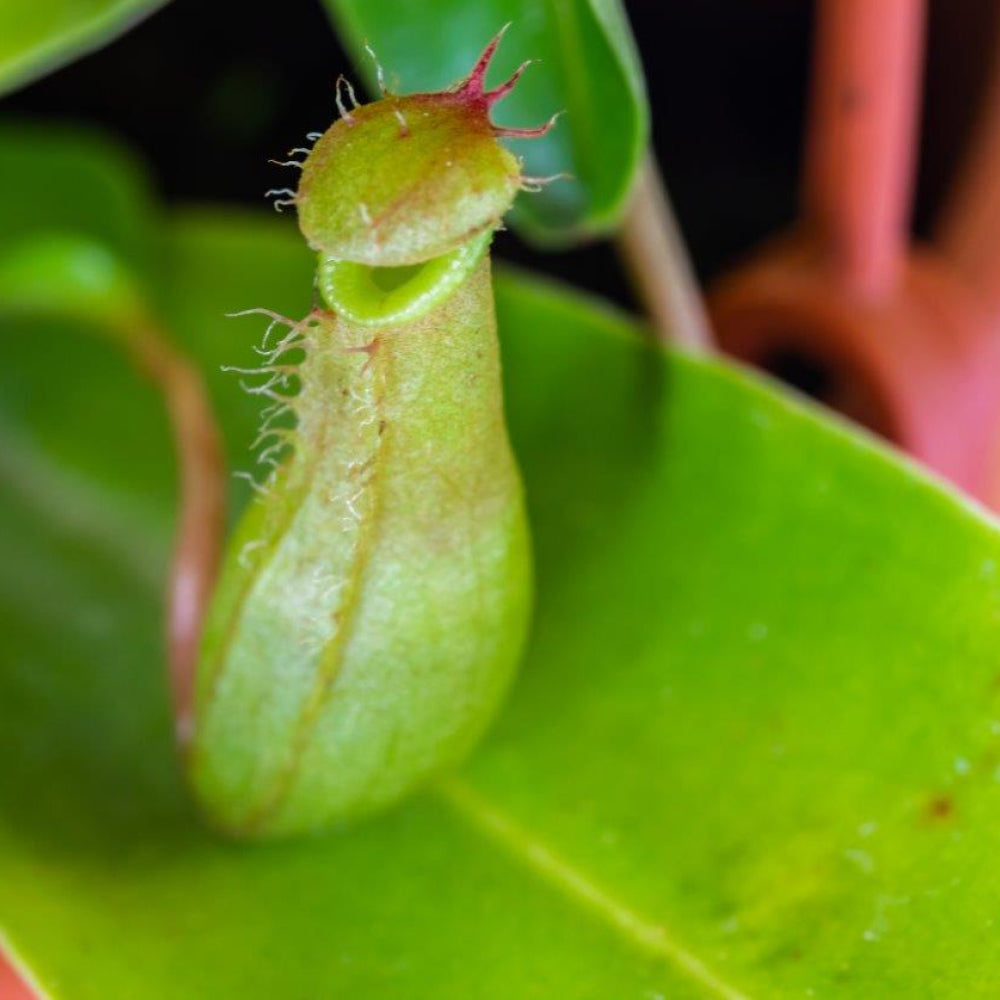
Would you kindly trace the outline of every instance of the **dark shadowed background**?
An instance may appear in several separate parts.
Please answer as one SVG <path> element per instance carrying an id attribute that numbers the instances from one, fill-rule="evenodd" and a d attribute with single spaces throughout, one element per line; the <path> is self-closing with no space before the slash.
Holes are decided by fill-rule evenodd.
<path id="1" fill-rule="evenodd" d="M 224 0 L 177 0 L 114 43 L 0 102 L 2 115 L 39 115 L 96 123 L 125 139 L 146 158 L 162 194 L 169 200 L 228 201 L 264 207 L 263 191 L 288 183 L 280 170 L 266 162 L 301 141 L 306 132 L 324 129 L 334 117 L 333 82 L 339 72 L 352 70 L 317 0 L 291 0 L 278 6 L 238 4 Z M 627 0 L 651 95 L 655 145 L 699 274 L 707 281 L 793 217 L 796 206 L 796 175 L 806 104 L 812 5 L 806 0 Z M 967 132 L 990 56 L 990 30 L 997 0 L 939 0 L 931 5 L 922 153 L 917 189 L 917 231 L 929 224 Z M 535 254 L 508 233 L 500 241 L 500 255 L 565 277 L 626 304 L 631 298 L 609 247 L 598 246 L 559 255 Z"/>

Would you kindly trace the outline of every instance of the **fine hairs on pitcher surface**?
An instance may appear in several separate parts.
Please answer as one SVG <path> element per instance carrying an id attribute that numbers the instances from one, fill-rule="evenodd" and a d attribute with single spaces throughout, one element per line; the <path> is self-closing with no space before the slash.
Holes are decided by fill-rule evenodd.
<path id="1" fill-rule="evenodd" d="M 444 92 L 384 97 L 361 107 L 338 81 L 340 117 L 307 153 L 298 190 L 290 193 L 304 237 L 318 255 L 317 286 L 322 303 L 269 348 L 252 391 L 269 398 L 260 437 L 261 459 L 273 466 L 230 541 L 204 630 L 190 703 L 179 707 L 191 784 L 211 824 L 236 836 L 276 836 L 336 825 L 382 809 L 467 753 L 492 720 L 520 660 L 531 610 L 531 558 L 522 487 L 504 421 L 489 255 L 490 238 L 520 189 L 537 185 L 497 138 L 541 136 L 553 125 L 509 130 L 492 125 L 489 109 L 511 90 L 525 67 L 491 91 L 483 83 L 498 35 L 465 79 Z"/>

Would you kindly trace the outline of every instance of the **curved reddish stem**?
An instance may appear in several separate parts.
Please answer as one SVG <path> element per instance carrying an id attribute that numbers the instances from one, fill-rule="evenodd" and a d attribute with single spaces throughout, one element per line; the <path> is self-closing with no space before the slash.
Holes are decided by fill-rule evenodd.
<path id="1" fill-rule="evenodd" d="M 819 0 L 817 7 L 817 46 L 814 58 L 811 122 L 807 138 L 803 184 L 804 210 L 839 277 L 850 290 L 868 298 L 879 298 L 891 290 L 897 278 L 906 243 L 914 156 L 925 10 L 925 0 Z"/>
<path id="2" fill-rule="evenodd" d="M 985 306 L 990 320 L 1000 325 L 1000 44 L 998 44 L 990 79 L 971 144 L 949 196 L 938 227 L 937 240 L 942 252 L 972 285 Z"/>
<path id="3" fill-rule="evenodd" d="M 168 598 L 166 637 L 177 734 L 180 745 L 185 745 L 190 734 L 194 674 L 201 628 L 218 571 L 226 522 L 226 486 L 224 457 L 220 434 L 205 386 L 198 370 L 184 358 L 154 324 L 147 322 L 138 330 L 132 329 L 131 346 L 138 362 L 156 382 L 163 395 L 172 430 L 179 469 L 179 521 L 176 529 Z"/>

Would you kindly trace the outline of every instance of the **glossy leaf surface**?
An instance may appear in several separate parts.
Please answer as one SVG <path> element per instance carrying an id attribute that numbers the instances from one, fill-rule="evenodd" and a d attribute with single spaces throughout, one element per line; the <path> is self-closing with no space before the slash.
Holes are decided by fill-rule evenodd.
<path id="1" fill-rule="evenodd" d="M 1000 889 L 992 854 L 1000 815 L 999 536 L 993 523 L 872 445 L 741 374 L 645 348 L 627 323 L 570 294 L 507 275 L 498 286 L 512 434 L 526 477 L 536 550 L 539 600 L 530 655 L 504 715 L 469 767 L 392 814 L 352 831 L 289 845 L 247 848 L 211 838 L 195 821 L 173 762 L 161 647 L 159 595 L 171 495 L 166 434 L 156 399 L 104 345 L 53 328 L 50 347 L 4 327 L 0 487 L 0 925 L 6 942 L 55 997 L 335 996 L 439 998 L 787 996 L 991 996 L 998 975 L 994 926 Z M 247 362 L 259 328 L 220 314 L 256 304 L 294 313 L 308 307 L 310 260 L 291 231 L 264 221 L 185 215 L 171 226 L 160 284 L 175 328 L 208 369 Z M 253 409 L 224 375 L 212 381 L 237 455 L 253 435 Z"/>

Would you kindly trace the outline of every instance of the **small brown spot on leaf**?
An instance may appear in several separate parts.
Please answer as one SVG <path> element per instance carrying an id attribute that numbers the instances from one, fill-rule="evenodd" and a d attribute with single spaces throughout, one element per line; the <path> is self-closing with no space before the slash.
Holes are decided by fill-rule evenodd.
<path id="1" fill-rule="evenodd" d="M 927 819 L 933 822 L 939 822 L 947 820 L 953 816 L 955 807 L 953 799 L 945 795 L 940 795 L 932 798 L 928 803 L 926 809 L 926 815 Z"/>

